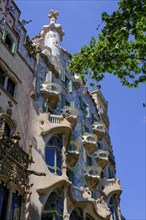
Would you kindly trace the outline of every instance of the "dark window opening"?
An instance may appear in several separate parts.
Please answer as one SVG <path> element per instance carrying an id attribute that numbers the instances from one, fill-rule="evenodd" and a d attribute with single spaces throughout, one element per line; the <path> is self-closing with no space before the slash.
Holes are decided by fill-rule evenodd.
<path id="1" fill-rule="evenodd" d="M 72 211 L 71 215 L 70 216 L 70 220 L 82 220 L 83 218 L 82 217 L 82 213 L 80 209 L 79 208 L 77 209 Z"/>
<path id="2" fill-rule="evenodd" d="M 5 43 L 7 47 L 11 50 L 12 48 L 13 43 L 11 39 L 7 33 L 5 40 Z"/>
<path id="3" fill-rule="evenodd" d="M 13 97 L 14 93 L 15 85 L 13 81 L 9 78 L 8 81 L 7 86 L 7 90 Z"/>
<path id="4" fill-rule="evenodd" d="M 7 136 L 10 136 L 11 130 L 8 124 L 6 122 L 5 125 L 4 131 Z"/>
<path id="5" fill-rule="evenodd" d="M 0 83 L 3 87 L 4 86 L 5 76 L 4 72 L 0 67 Z"/>
<path id="6" fill-rule="evenodd" d="M 6 218 L 6 214 L 8 199 L 8 190 L 5 186 L 4 188 L 3 182 L 1 185 L 0 183 L 0 219 L 5 219 Z"/>
<path id="7" fill-rule="evenodd" d="M 41 220 L 63 220 L 63 195 L 61 190 L 59 189 L 57 189 L 57 190 L 51 193 L 48 198 L 44 208 L 44 211 L 43 211 Z"/>

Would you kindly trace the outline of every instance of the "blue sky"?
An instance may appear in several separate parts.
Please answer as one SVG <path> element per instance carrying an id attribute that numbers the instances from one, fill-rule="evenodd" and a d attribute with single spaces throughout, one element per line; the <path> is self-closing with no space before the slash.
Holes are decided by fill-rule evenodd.
<path id="1" fill-rule="evenodd" d="M 102 83 L 102 91 L 109 104 L 110 129 L 110 133 L 115 156 L 116 157 L 117 171 L 117 177 L 121 179 L 121 183 L 123 190 L 121 197 L 121 209 L 123 214 L 127 220 L 146 220 L 145 208 L 146 206 L 146 186 L 145 177 L 146 173 L 145 168 L 146 167 L 145 160 L 146 155 L 145 148 L 145 139 L 146 131 L 145 127 L 146 123 L 146 112 L 142 105 L 146 98 L 145 94 L 146 92 L 144 85 L 142 85 L 137 89 L 131 89 L 124 87 L 122 87 L 118 79 L 107 74 L 107 76 Z M 57 10 L 60 14 L 58 21 L 63 27 L 65 34 L 63 39 L 62 46 L 72 54 L 79 51 L 80 47 L 88 43 L 91 36 L 96 37 L 98 33 L 96 29 L 101 22 L 101 13 L 105 11 L 110 13 L 114 10 L 116 10 L 118 1 L 107 0 L 97 1 L 61 1 L 53 1 L 17 0 L 15 1 L 22 11 L 21 19 L 32 20 L 27 26 L 28 33 L 30 37 L 34 37 L 36 35 L 42 30 L 42 26 L 49 23 L 48 12 L 52 9 Z"/>

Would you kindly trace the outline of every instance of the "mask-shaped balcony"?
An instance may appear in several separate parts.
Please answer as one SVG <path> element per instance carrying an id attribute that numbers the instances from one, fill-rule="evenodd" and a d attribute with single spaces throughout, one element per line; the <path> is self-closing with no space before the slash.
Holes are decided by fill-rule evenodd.
<path id="1" fill-rule="evenodd" d="M 67 154 L 67 163 L 70 167 L 74 167 L 78 161 L 79 157 L 79 151 L 77 150 L 69 150 Z"/>
<path id="2" fill-rule="evenodd" d="M 104 169 L 106 165 L 107 165 L 109 160 L 108 159 L 109 152 L 105 150 L 98 150 L 95 155 L 95 158 L 98 165 L 99 166 L 103 169 Z"/>
<path id="3" fill-rule="evenodd" d="M 82 86 L 82 81 L 79 76 L 80 75 L 76 74 L 74 75 L 73 84 L 76 89 L 80 88 L 81 84 Z"/>
<path id="4" fill-rule="evenodd" d="M 68 121 L 71 125 L 73 130 L 74 130 L 77 123 L 78 113 L 78 109 L 76 108 L 71 107 L 67 106 L 66 105 L 63 109 L 63 114 Z"/>
<path id="5" fill-rule="evenodd" d="M 120 195 L 122 193 L 122 189 L 119 183 L 120 181 L 120 179 L 117 179 L 114 178 L 110 179 L 104 179 L 102 180 L 102 184 L 103 192 L 106 196 L 114 194 Z"/>
<path id="6" fill-rule="evenodd" d="M 48 99 L 48 102 L 49 106 L 51 109 L 55 109 L 56 108 L 59 101 L 60 101 L 61 87 L 60 85 L 56 83 L 53 83 L 46 81 L 42 84 L 42 88 L 40 90 L 41 94 L 43 95 L 45 99 Z"/>
<path id="7" fill-rule="evenodd" d="M 78 148 L 79 144 L 75 141 L 71 141 L 70 146 L 67 153 L 67 160 L 66 158 L 67 165 L 71 166 L 69 167 L 74 167 L 78 161 L 80 153 L 79 152 L 79 146 Z"/>
<path id="8" fill-rule="evenodd" d="M 97 167 L 95 166 L 90 166 L 86 167 L 86 172 L 85 176 L 86 182 L 89 188 L 94 189 L 96 188 L 99 183 L 100 179 L 100 175 L 98 174 Z"/>
<path id="9" fill-rule="evenodd" d="M 83 145 L 86 150 L 90 155 L 93 154 L 94 151 L 96 147 L 97 141 L 97 136 L 95 134 L 85 133 L 82 137 L 82 141 Z"/>
<path id="10" fill-rule="evenodd" d="M 99 123 L 95 122 L 92 126 L 92 128 L 95 135 L 96 133 L 98 140 L 98 141 L 102 141 L 101 140 L 105 134 L 105 128 L 104 124 Z"/>

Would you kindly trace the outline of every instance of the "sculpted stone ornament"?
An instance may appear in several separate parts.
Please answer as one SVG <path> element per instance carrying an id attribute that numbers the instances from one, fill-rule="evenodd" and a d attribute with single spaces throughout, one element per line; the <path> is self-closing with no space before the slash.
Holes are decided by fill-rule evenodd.
<path id="1" fill-rule="evenodd" d="M 16 164 L 12 164 L 11 169 L 10 180 L 12 181 L 16 180 L 17 176 L 17 169 Z"/>
<path id="2" fill-rule="evenodd" d="M 66 168 L 66 150 L 64 146 L 62 148 L 62 167 L 64 167 L 65 166 Z"/>
<path id="3" fill-rule="evenodd" d="M 63 220 L 70 220 L 70 214 L 68 213 L 63 216 Z"/>
<path id="4" fill-rule="evenodd" d="M 95 207 L 98 214 L 98 215 L 107 220 L 110 220 L 111 218 L 111 213 L 108 207 L 107 206 L 107 205 L 104 200 L 104 196 L 102 196 L 96 200 L 95 201 Z"/>
<path id="5" fill-rule="evenodd" d="M 27 171 L 29 174 L 33 174 L 39 176 L 46 176 L 46 173 L 42 172 L 34 171 L 36 170 L 27 169 Z"/>
<path id="6" fill-rule="evenodd" d="M 85 187 L 80 187 L 80 191 L 82 195 L 83 198 L 86 199 L 91 199 L 92 198 L 92 194 L 89 188 L 88 187 L 84 188 Z"/>
<path id="7" fill-rule="evenodd" d="M 59 14 L 57 11 L 53 10 L 51 10 L 48 15 L 48 19 L 49 18 L 51 23 L 56 23 L 57 18 Z"/>
<path id="8" fill-rule="evenodd" d="M 17 132 L 13 133 L 10 137 L 3 133 L 3 128 L 1 124 L 0 130 L 1 134 L 0 149 L 0 175 L 4 176 L 3 177 L 3 180 L 7 186 L 10 182 L 16 187 L 12 190 L 17 190 L 21 195 L 25 196 L 26 193 L 31 194 L 30 190 L 31 186 L 32 185 L 28 185 L 28 177 L 30 174 L 34 174 L 40 176 L 45 176 L 46 174 L 42 172 L 38 172 L 33 170 L 28 170 L 29 165 L 32 161 L 32 155 L 27 154 L 19 145 L 20 136 L 19 132 Z M 31 155 L 31 159 L 30 161 L 30 157 Z"/>

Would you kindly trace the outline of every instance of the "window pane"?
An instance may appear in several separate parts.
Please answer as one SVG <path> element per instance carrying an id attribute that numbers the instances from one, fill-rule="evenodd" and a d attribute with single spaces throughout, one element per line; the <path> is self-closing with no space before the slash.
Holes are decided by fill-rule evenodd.
<path id="1" fill-rule="evenodd" d="M 63 218 L 59 216 L 55 216 L 55 220 L 62 220 Z"/>
<path id="2" fill-rule="evenodd" d="M 56 172 L 58 176 L 61 176 L 62 175 L 62 171 L 57 169 L 57 172 Z"/>
<path id="3" fill-rule="evenodd" d="M 40 219 L 45 220 L 53 220 L 53 214 L 43 214 L 42 218 Z"/>
<path id="4" fill-rule="evenodd" d="M 0 219 L 5 219 L 6 217 L 7 204 L 8 194 L 8 189 L 7 189 L 2 185 L 4 184 L 0 184 Z"/>
<path id="5" fill-rule="evenodd" d="M 8 48 L 11 49 L 12 49 L 12 43 L 13 43 L 8 34 L 7 34 L 5 39 L 5 43 Z"/>
<path id="6" fill-rule="evenodd" d="M 15 193 L 13 193 L 12 202 L 11 209 L 11 213 L 10 220 L 19 220 L 20 219 L 21 205 L 21 196 L 19 196 Z"/>
<path id="7" fill-rule="evenodd" d="M 50 147 L 46 147 L 46 155 L 45 153 L 46 159 L 46 163 L 50 166 L 54 166 L 54 159 L 55 149 Z"/>
<path id="8" fill-rule="evenodd" d="M 14 91 L 15 85 L 13 81 L 9 78 L 8 81 L 7 87 L 7 91 L 13 96 L 14 95 Z"/>
<path id="9" fill-rule="evenodd" d="M 62 164 L 62 160 L 61 151 L 57 150 L 56 149 L 56 154 L 57 158 L 56 156 L 57 162 L 56 160 L 57 164 L 56 162 L 57 165 L 57 168 L 60 168 L 61 170 Z"/>

